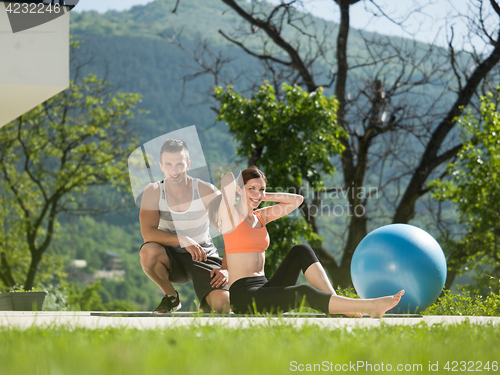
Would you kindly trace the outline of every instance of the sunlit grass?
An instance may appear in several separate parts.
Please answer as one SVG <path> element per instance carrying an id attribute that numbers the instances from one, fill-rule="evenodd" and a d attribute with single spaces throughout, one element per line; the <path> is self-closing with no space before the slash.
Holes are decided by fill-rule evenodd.
<path id="1" fill-rule="evenodd" d="M 0 328 L 0 374 L 7 374 L 173 374 L 277 374 L 286 373 L 302 364 L 317 364 L 316 373 L 320 363 L 324 370 L 338 364 L 361 363 L 392 365 L 395 371 L 397 364 L 422 364 L 422 373 L 428 373 L 429 362 L 434 365 L 438 360 L 441 371 L 447 361 L 479 361 L 485 362 L 499 361 L 498 346 L 500 339 L 500 328 L 490 325 L 483 326 L 464 323 L 457 325 L 438 325 L 394 326 L 386 325 L 376 328 L 358 328 L 348 327 L 331 330 L 314 325 L 295 328 L 292 324 L 293 320 L 273 321 L 269 320 L 269 324 L 237 329 L 216 325 L 181 327 L 172 329 L 146 330 L 109 328 L 105 329 L 33 328 L 26 330 Z"/>

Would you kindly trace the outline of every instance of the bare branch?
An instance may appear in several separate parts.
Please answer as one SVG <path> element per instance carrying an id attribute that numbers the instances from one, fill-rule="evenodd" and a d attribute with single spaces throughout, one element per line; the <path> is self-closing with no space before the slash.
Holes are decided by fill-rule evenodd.
<path id="1" fill-rule="evenodd" d="M 483 10 L 483 2 L 481 1 L 479 5 L 479 13 L 480 11 L 479 17 L 479 21 L 481 25 L 481 28 L 484 34 L 489 40 L 491 45 L 496 45 L 497 41 L 494 40 L 488 32 L 484 23 Z M 490 0 L 493 6 L 494 3 L 498 8 L 498 6 L 494 0 Z"/>
<path id="2" fill-rule="evenodd" d="M 460 93 L 463 89 L 462 85 L 461 78 L 457 70 L 457 65 L 455 53 L 453 45 L 454 34 L 454 30 L 452 26 L 451 28 L 451 32 L 452 34 L 449 43 L 448 42 L 449 47 L 451 64 L 454 73 L 457 79 L 457 81 L 459 88 Z"/>
<path id="3" fill-rule="evenodd" d="M 178 7 L 178 6 L 180 2 L 180 0 L 176 0 L 176 3 L 174 8 L 171 13 L 176 14 Z"/>
<path id="4" fill-rule="evenodd" d="M 500 16 L 500 7 L 496 1 L 497 0 L 490 0 L 490 3 L 497 14 L 498 15 Z"/>
<path id="5" fill-rule="evenodd" d="M 241 48 L 247 53 L 254 57 L 265 60 L 270 60 L 277 63 L 287 66 L 291 66 L 292 64 L 283 60 L 278 59 L 270 55 L 261 55 L 251 51 L 247 48 L 241 43 L 227 36 L 223 31 L 219 30 L 219 33 L 225 38 L 229 41 L 233 43 Z"/>
<path id="6" fill-rule="evenodd" d="M 291 60 L 291 65 L 300 72 L 303 79 L 310 91 L 314 91 L 317 87 L 312 76 L 306 66 L 306 65 L 300 56 L 297 50 L 281 36 L 279 31 L 273 24 L 254 17 L 241 8 L 234 0 L 221 0 L 239 14 L 246 21 L 264 31 L 272 41 L 290 56 Z"/>

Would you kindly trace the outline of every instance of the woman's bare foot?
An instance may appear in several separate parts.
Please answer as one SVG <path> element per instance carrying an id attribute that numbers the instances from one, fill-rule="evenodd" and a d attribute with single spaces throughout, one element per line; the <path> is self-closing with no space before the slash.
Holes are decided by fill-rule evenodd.
<path id="1" fill-rule="evenodd" d="M 357 318 L 362 318 L 363 314 L 361 313 L 346 313 L 342 315 L 346 315 L 345 316 L 350 318 L 352 317 Z"/>
<path id="2" fill-rule="evenodd" d="M 406 291 L 402 290 L 396 294 L 392 296 L 377 298 L 372 300 L 374 306 L 372 310 L 367 312 L 372 318 L 380 318 L 384 315 L 386 311 L 391 309 L 397 305 L 400 301 L 405 292 Z"/>

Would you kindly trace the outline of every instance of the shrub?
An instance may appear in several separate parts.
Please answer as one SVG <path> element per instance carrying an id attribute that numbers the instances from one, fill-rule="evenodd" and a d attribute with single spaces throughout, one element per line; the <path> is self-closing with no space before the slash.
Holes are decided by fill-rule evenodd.
<path id="1" fill-rule="evenodd" d="M 453 294 L 450 290 L 445 290 L 443 296 L 439 298 L 436 302 L 424 311 L 423 314 L 428 315 L 447 315 L 470 316 L 500 316 L 500 296 L 491 291 L 490 295 L 485 298 L 481 295 L 471 296 L 470 291 L 462 291 L 457 294 Z"/>
<path id="2" fill-rule="evenodd" d="M 350 298 L 361 298 L 357 294 L 354 288 L 345 288 L 337 287 L 336 291 L 337 295 Z"/>

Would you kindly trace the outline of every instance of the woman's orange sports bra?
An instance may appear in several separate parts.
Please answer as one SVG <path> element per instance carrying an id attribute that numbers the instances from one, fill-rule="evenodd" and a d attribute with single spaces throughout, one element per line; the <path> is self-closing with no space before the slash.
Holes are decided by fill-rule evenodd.
<path id="1" fill-rule="evenodd" d="M 226 254 L 259 252 L 264 252 L 269 247 L 270 241 L 269 235 L 266 228 L 265 223 L 261 215 L 256 210 L 254 213 L 262 224 L 262 228 L 254 228 L 244 220 L 241 222 L 235 230 L 227 234 L 223 235 L 225 250 Z"/>

